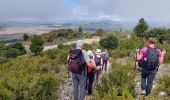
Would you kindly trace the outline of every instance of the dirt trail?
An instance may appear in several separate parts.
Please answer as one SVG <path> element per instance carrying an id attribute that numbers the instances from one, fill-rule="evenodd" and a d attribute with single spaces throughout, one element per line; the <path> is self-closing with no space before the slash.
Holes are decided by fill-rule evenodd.
<path id="1" fill-rule="evenodd" d="M 95 42 L 99 42 L 100 41 L 100 37 L 95 37 L 97 38 L 85 39 L 84 38 L 84 42 L 87 44 L 93 44 Z M 45 46 L 43 51 L 48 51 L 46 50 L 57 48 L 59 46 L 57 45 L 54 45 L 50 46 Z M 63 44 L 65 45 L 70 45 L 76 43 L 76 41 L 73 41 L 69 42 Z"/>

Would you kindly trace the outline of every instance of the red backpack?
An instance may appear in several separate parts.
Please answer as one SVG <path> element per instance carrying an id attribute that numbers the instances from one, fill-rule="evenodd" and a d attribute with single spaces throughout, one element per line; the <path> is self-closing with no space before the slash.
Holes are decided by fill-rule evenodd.
<path id="1" fill-rule="evenodd" d="M 90 73 L 94 71 L 94 68 L 92 68 L 89 66 L 87 66 L 87 73 Z M 91 60 L 90 62 L 92 62 Z M 95 62 L 95 61 L 94 60 L 94 62 Z"/>
<path id="2" fill-rule="evenodd" d="M 70 51 L 68 63 L 68 68 L 72 73 L 81 74 L 81 73 L 85 68 L 85 61 L 83 55 L 82 50 L 78 49 L 74 49 L 70 50 Z"/>

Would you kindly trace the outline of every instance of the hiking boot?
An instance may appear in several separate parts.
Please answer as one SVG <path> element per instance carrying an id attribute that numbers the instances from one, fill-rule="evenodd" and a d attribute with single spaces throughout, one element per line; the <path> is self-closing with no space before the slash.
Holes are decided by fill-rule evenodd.
<path id="1" fill-rule="evenodd" d="M 144 90 L 142 90 L 141 93 L 141 95 L 146 95 L 146 91 Z"/>

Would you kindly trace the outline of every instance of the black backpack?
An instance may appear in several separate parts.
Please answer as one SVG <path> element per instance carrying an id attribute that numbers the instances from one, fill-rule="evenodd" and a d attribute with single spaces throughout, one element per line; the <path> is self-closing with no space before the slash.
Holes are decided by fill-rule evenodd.
<path id="1" fill-rule="evenodd" d="M 158 52 L 157 48 L 152 48 L 148 47 L 146 53 L 146 58 L 144 60 L 144 68 L 148 70 L 153 70 L 157 69 L 159 65 L 158 66 L 159 62 Z"/>
<path id="2" fill-rule="evenodd" d="M 81 73 L 85 68 L 85 62 L 83 54 L 81 49 L 74 49 L 70 50 L 68 62 L 68 69 L 73 73 L 77 74 L 81 74 Z"/>
<path id="3" fill-rule="evenodd" d="M 101 66 L 101 57 L 97 57 L 97 55 L 95 55 L 94 61 L 95 59 L 96 66 Z"/>

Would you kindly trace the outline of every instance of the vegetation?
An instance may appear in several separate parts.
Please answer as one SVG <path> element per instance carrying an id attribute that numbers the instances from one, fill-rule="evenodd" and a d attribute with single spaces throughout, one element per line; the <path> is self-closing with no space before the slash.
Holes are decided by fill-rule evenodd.
<path id="1" fill-rule="evenodd" d="M 141 18 L 139 21 L 138 25 L 135 26 L 134 30 L 133 30 L 135 34 L 139 37 L 144 37 L 145 35 L 146 30 L 150 27 L 149 26 L 144 19 L 145 18 Z"/>
<path id="2" fill-rule="evenodd" d="M 100 45 L 105 48 L 112 49 L 116 49 L 118 46 L 118 40 L 115 36 L 111 35 L 107 36 L 107 37 L 100 40 Z"/>
<path id="3" fill-rule="evenodd" d="M 78 31 L 79 33 L 83 33 L 83 28 L 80 26 L 79 25 Z"/>
<path id="4" fill-rule="evenodd" d="M 43 42 L 40 36 L 36 35 L 34 35 L 31 40 L 30 50 L 36 55 L 40 54 L 43 50 Z"/>
<path id="5" fill-rule="evenodd" d="M 100 28 L 96 30 L 96 34 L 99 36 L 105 35 L 103 34 L 105 33 L 104 30 L 102 28 Z"/>
<path id="6" fill-rule="evenodd" d="M 143 46 L 147 46 L 146 39 L 150 37 L 154 37 L 158 39 L 157 47 L 161 49 L 166 48 L 168 52 L 165 57 L 165 63 L 170 63 L 170 45 L 169 47 L 170 39 L 170 29 L 158 28 L 148 29 L 149 27 L 146 22 L 143 18 L 139 20 L 139 24 L 134 28 L 134 34 L 127 35 L 120 35 L 120 33 L 114 33 L 110 32 L 109 34 L 105 32 L 100 28 L 93 33 L 83 33 L 83 30 L 81 26 L 77 30 L 69 29 L 61 29 L 50 32 L 39 36 L 35 35 L 28 40 L 27 35 L 23 36 L 24 40 L 31 41 L 30 49 L 36 56 L 27 55 L 23 55 L 26 54 L 24 47 L 21 42 L 17 42 L 10 44 L 6 44 L 1 41 L 0 46 L 0 97 L 3 97 L 3 100 L 21 100 L 25 99 L 34 100 L 54 100 L 58 99 L 56 92 L 60 85 L 64 84 L 65 80 L 65 75 L 67 72 L 67 66 L 66 68 L 68 52 L 71 48 L 75 48 L 75 45 L 63 45 L 63 42 L 70 40 L 75 40 L 81 38 L 90 38 L 94 36 L 100 36 L 101 38 L 99 47 L 104 48 L 108 48 L 111 56 L 114 60 L 124 57 L 128 56 L 133 55 L 136 47 L 142 48 Z M 135 79 L 136 74 L 133 70 L 133 63 L 121 64 L 116 62 L 112 62 L 111 71 L 102 77 L 94 92 L 95 98 L 97 100 L 101 99 L 104 100 L 134 100 L 135 96 Z M 169 94 L 170 90 L 169 89 L 170 84 L 169 80 L 170 80 L 169 76 L 159 78 L 159 86 L 156 92 L 160 91 L 164 91 Z M 42 52 L 44 43 L 58 43 L 58 48 Z M 92 45 L 85 45 L 86 50 L 92 49 Z"/>
<path id="7" fill-rule="evenodd" d="M 13 59 L 17 57 L 18 56 L 22 55 L 26 53 L 25 49 L 22 44 L 23 43 L 18 42 L 5 45 L 5 43 L 1 42 L 0 45 L 0 64 L 6 63 L 7 62 L 11 59 Z"/>
<path id="8" fill-rule="evenodd" d="M 29 35 L 28 34 L 24 34 L 23 37 L 24 42 L 25 41 L 29 39 Z"/>
<path id="9" fill-rule="evenodd" d="M 96 100 L 102 99 L 103 100 L 133 100 L 133 99 L 135 96 L 135 81 L 134 83 L 135 74 L 131 66 L 133 66 L 130 63 L 126 65 L 124 65 L 117 63 L 114 62 L 112 65 L 112 69 L 111 69 L 110 73 L 102 77 L 101 82 L 96 86 L 95 97 Z"/>

